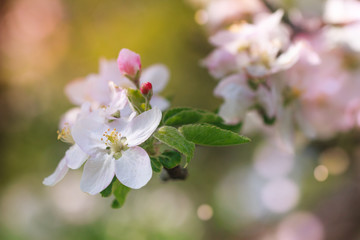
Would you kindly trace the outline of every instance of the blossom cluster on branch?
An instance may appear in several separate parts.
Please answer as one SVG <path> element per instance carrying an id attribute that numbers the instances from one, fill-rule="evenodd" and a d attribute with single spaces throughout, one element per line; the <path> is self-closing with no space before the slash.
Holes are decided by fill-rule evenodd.
<path id="1" fill-rule="evenodd" d="M 170 76 L 169 71 L 164 65 L 158 63 L 142 70 L 141 60 L 139 55 L 127 49 L 121 49 L 117 61 L 100 60 L 100 73 L 90 75 L 84 78 L 73 81 L 67 85 L 65 91 L 71 102 L 78 106 L 65 113 L 60 122 L 60 129 L 58 133 L 58 139 L 70 145 L 63 158 L 52 175 L 44 179 L 43 184 L 53 186 L 65 176 L 69 169 L 77 169 L 84 165 L 80 187 L 83 191 L 93 195 L 100 193 L 105 197 L 114 195 L 115 199 L 112 205 L 116 209 L 124 204 L 125 198 L 130 189 L 139 189 L 148 183 L 154 172 L 164 171 L 161 176 L 164 180 L 173 179 L 185 179 L 187 175 L 186 167 L 194 154 L 195 144 L 210 146 L 221 146 L 241 144 L 249 141 L 249 139 L 237 134 L 237 127 L 227 125 L 222 118 L 213 112 L 189 108 L 175 108 L 167 110 L 171 104 L 168 100 L 158 95 L 165 87 Z"/>
<path id="2" fill-rule="evenodd" d="M 327 139 L 360 126 L 360 86 L 359 57 L 360 47 L 358 39 L 360 32 L 360 2 L 353 0 L 328 0 L 324 7 L 323 16 L 307 18 L 300 13 L 287 15 L 282 9 L 277 10 L 266 1 L 223 0 L 221 1 L 212 1 L 200 12 L 207 21 L 207 27 L 211 33 L 209 41 L 216 48 L 203 62 L 212 76 L 220 81 L 214 91 L 214 95 L 223 99 L 224 103 L 220 107 L 219 114 L 228 124 L 247 123 L 255 122 L 254 118 L 262 118 L 265 125 L 257 126 L 279 141 L 287 149 L 292 151 L 294 147 L 294 133 L 297 128 L 309 139 Z M 216 6 L 223 11 L 215 11 Z M 229 14 L 225 14 L 225 9 L 229 9 Z M 236 10 L 237 15 L 230 14 Z"/>

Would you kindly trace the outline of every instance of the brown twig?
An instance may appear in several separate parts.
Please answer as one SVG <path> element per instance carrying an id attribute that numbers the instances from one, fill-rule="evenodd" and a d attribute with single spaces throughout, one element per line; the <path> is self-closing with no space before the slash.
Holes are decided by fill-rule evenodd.
<path id="1" fill-rule="evenodd" d="M 299 33 L 306 32 L 306 30 L 294 24 L 289 17 L 288 13 L 286 11 L 283 16 L 282 21 L 290 27 L 293 31 L 293 35 L 295 35 Z M 269 11 L 273 13 L 274 12 L 276 12 L 278 8 L 276 7 L 275 7 L 266 0 L 261 0 L 262 2 Z"/>
<path id="2" fill-rule="evenodd" d="M 184 180 L 186 179 L 188 175 L 188 171 L 187 168 L 184 168 L 180 166 L 177 166 L 171 169 L 165 168 L 164 169 L 165 171 L 161 174 L 161 178 L 163 181 L 174 180 Z"/>

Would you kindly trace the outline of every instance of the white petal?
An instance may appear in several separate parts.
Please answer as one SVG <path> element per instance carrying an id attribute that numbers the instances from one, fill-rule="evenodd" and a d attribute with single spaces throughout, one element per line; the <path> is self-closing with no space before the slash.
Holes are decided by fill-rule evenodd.
<path id="1" fill-rule="evenodd" d="M 145 69 L 142 73 L 140 81 L 140 84 L 147 82 L 149 82 L 152 84 L 153 90 L 154 93 L 158 93 L 164 89 L 168 81 L 169 77 L 169 71 L 167 67 L 165 65 L 161 64 L 155 64 Z"/>
<path id="2" fill-rule="evenodd" d="M 115 118 L 110 122 L 106 125 L 108 125 L 110 129 L 115 129 L 123 135 L 124 128 L 125 129 L 128 125 L 130 120 L 124 117 L 120 117 L 122 118 Z"/>
<path id="3" fill-rule="evenodd" d="M 229 52 L 222 48 L 219 48 L 215 50 L 207 57 L 202 62 L 202 64 L 208 68 L 211 75 L 216 78 L 221 78 L 225 76 L 229 73 L 236 72 L 237 68 L 236 55 L 233 54 Z"/>
<path id="4" fill-rule="evenodd" d="M 154 108 L 139 115 L 134 118 L 128 125 L 124 131 L 123 134 L 127 139 L 128 145 L 129 147 L 136 146 L 142 143 L 148 139 L 151 136 L 158 126 L 161 120 L 162 113 L 157 107 Z"/>
<path id="5" fill-rule="evenodd" d="M 258 89 L 257 91 L 258 101 L 264 108 L 268 117 L 273 118 L 271 117 L 275 117 L 276 113 L 277 104 L 277 98 L 276 98 L 278 95 L 274 86 L 271 86 L 271 89 L 268 89 L 261 85 Z"/>
<path id="6" fill-rule="evenodd" d="M 225 102 L 219 109 L 219 115 L 229 124 L 236 124 L 243 119 L 247 110 L 250 106 L 254 104 L 255 94 L 253 90 L 249 88 L 246 82 L 246 78 L 242 75 L 232 75 L 222 80 L 215 89 L 214 93 L 216 96 L 224 98 Z"/>
<path id="7" fill-rule="evenodd" d="M 151 166 L 150 159 L 146 151 L 140 147 L 132 147 L 122 153 L 122 157 L 115 161 L 115 170 L 116 176 L 122 184 L 130 188 L 138 189 L 144 186 L 151 179 L 152 175 L 152 170 Z"/>
<path id="8" fill-rule="evenodd" d="M 158 108 L 162 111 L 163 111 L 170 107 L 170 105 L 169 101 L 162 97 L 158 96 L 153 96 L 150 101 L 150 105 L 153 107 L 157 107 Z"/>
<path id="9" fill-rule="evenodd" d="M 210 43 L 215 46 L 220 47 L 224 45 L 228 44 L 234 41 L 238 38 L 238 34 L 232 31 L 226 30 L 223 30 L 219 31 L 214 35 L 209 38 Z M 244 24 L 245 27 L 247 27 L 247 24 Z"/>
<path id="10" fill-rule="evenodd" d="M 128 118 L 134 114 L 134 112 L 136 116 L 136 112 L 133 111 L 129 104 L 127 104 L 120 112 L 121 119 L 122 118 Z"/>
<path id="11" fill-rule="evenodd" d="M 126 92 L 126 90 L 119 88 L 118 89 L 112 81 L 111 83 L 110 81 L 109 86 L 111 90 L 111 100 L 108 106 L 105 111 L 109 119 L 113 118 L 111 115 L 118 111 L 122 110 L 126 105 L 128 102 Z"/>
<path id="12" fill-rule="evenodd" d="M 91 158 L 89 158 L 85 165 L 80 185 L 81 190 L 90 194 L 94 195 L 100 192 L 106 188 L 111 182 L 115 174 L 115 159 L 110 155 L 104 152 L 99 152 Z"/>
<path id="13" fill-rule="evenodd" d="M 131 81 L 121 74 L 116 60 L 112 60 L 100 59 L 100 69 L 99 74 L 102 80 L 106 82 L 110 82 L 111 81 L 115 83 L 117 85 L 124 88 L 136 88 L 135 84 Z"/>
<path id="14" fill-rule="evenodd" d="M 65 127 L 65 125 L 72 126 L 76 121 L 81 111 L 81 109 L 77 107 L 73 108 L 72 108 L 66 112 L 66 113 L 61 116 L 60 124 L 59 125 L 59 129 L 61 129 Z"/>
<path id="15" fill-rule="evenodd" d="M 360 4 L 358 1 L 354 0 L 343 1 L 339 0 L 327 0 L 324 9 L 324 17 L 325 22 L 333 24 L 344 24 L 359 21 L 360 19 L 359 13 L 360 9 Z"/>
<path id="16" fill-rule="evenodd" d="M 87 77 L 87 80 L 89 84 L 88 88 L 89 94 L 89 98 L 98 103 L 102 105 L 106 105 L 109 104 L 110 100 L 110 89 L 108 85 L 108 82 L 101 78 L 99 75 L 92 74 Z"/>
<path id="17" fill-rule="evenodd" d="M 266 31 L 266 32 L 270 31 L 274 31 L 274 29 L 278 28 L 282 18 L 284 14 L 284 12 L 282 9 L 278 9 L 277 11 L 266 17 L 262 19 L 261 20 L 257 25 L 258 31 Z"/>
<path id="18" fill-rule="evenodd" d="M 256 78 L 260 78 L 265 76 L 269 74 L 270 70 L 267 67 L 260 63 L 255 64 L 246 66 L 246 70 L 247 74 L 251 76 Z"/>
<path id="19" fill-rule="evenodd" d="M 101 110 L 91 113 L 81 118 L 76 122 L 72 128 L 71 132 L 74 140 L 77 145 L 87 154 L 91 155 L 97 152 L 99 148 L 105 149 L 106 147 L 103 141 L 101 141 L 102 136 L 108 127 L 105 123 L 105 117 L 101 114 Z"/>
<path id="20" fill-rule="evenodd" d="M 287 51 L 280 55 L 278 59 L 276 60 L 274 68 L 272 72 L 274 73 L 277 72 L 288 69 L 294 65 L 298 60 L 299 59 L 301 50 L 303 49 L 303 45 L 299 42 L 294 45 L 290 46 L 287 50 Z"/>
<path id="21" fill-rule="evenodd" d="M 77 144 L 75 144 L 69 148 L 70 149 L 66 151 L 66 158 L 67 166 L 72 169 L 76 169 L 80 168 L 83 163 L 87 160 L 88 156 L 86 153 L 84 153 Z"/>
<path id="22" fill-rule="evenodd" d="M 92 104 L 90 102 L 86 102 L 82 104 L 80 110 L 80 114 L 79 112 L 78 118 L 81 117 L 85 116 L 90 113 L 91 113 L 92 109 Z"/>
<path id="23" fill-rule="evenodd" d="M 244 104 L 233 99 L 229 99 L 231 100 L 225 100 L 225 103 L 221 105 L 220 109 L 219 110 L 219 116 L 220 116 L 224 119 L 227 124 L 236 124 L 243 120 L 248 109 L 249 105 L 249 103 Z"/>
<path id="24" fill-rule="evenodd" d="M 66 164 L 66 158 L 64 157 L 59 163 L 54 173 L 51 175 L 47 177 L 43 180 L 43 184 L 48 186 L 52 186 L 59 182 L 65 176 L 68 171 L 68 168 Z"/>
<path id="25" fill-rule="evenodd" d="M 235 74 L 237 75 L 232 75 L 221 80 L 214 90 L 214 95 L 218 97 L 229 98 L 233 98 L 240 94 L 239 93 L 240 89 L 243 89 L 240 91 L 243 91 L 242 95 L 246 95 L 247 97 L 250 93 L 250 95 L 254 95 L 251 90 L 247 85 L 246 81 L 246 77 L 242 74 Z M 246 94 L 244 93 L 247 92 Z"/>
<path id="26" fill-rule="evenodd" d="M 70 101 L 76 105 L 80 105 L 86 101 L 91 99 L 88 99 L 88 94 L 89 96 L 88 89 L 89 85 L 87 80 L 86 78 L 84 79 L 78 79 L 71 82 L 65 87 L 65 93 L 70 100 Z"/>

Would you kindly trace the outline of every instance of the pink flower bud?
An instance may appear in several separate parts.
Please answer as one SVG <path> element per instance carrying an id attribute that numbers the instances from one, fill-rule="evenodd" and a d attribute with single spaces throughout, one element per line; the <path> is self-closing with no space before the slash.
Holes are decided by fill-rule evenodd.
<path id="1" fill-rule="evenodd" d="M 141 70 L 141 63 L 140 56 L 134 52 L 128 49 L 125 48 L 120 51 L 117 61 L 119 69 L 122 74 L 127 75 L 132 78 L 136 77 L 137 73 Z"/>
<path id="2" fill-rule="evenodd" d="M 150 82 L 146 82 L 142 84 L 140 90 L 143 95 L 148 95 L 150 91 L 151 93 L 152 89 L 152 84 Z"/>

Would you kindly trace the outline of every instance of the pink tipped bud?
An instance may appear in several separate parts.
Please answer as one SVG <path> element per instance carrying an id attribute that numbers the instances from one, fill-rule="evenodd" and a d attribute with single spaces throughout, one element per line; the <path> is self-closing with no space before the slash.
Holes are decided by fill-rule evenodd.
<path id="1" fill-rule="evenodd" d="M 151 91 L 152 93 L 152 84 L 150 82 L 146 82 L 142 84 L 140 90 L 143 95 L 148 95 Z"/>
<path id="2" fill-rule="evenodd" d="M 122 74 L 127 75 L 132 78 L 136 77 L 137 73 L 141 70 L 141 63 L 140 56 L 134 52 L 128 49 L 125 48 L 120 51 L 117 61 L 119 69 Z"/>

